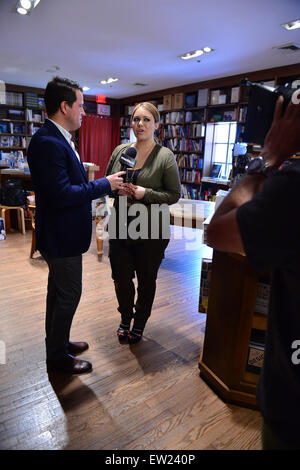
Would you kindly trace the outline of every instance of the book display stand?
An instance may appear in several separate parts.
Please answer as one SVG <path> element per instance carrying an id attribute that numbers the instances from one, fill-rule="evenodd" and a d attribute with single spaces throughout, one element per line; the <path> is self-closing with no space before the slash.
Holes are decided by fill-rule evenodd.
<path id="1" fill-rule="evenodd" d="M 214 251 L 211 272 L 207 312 L 206 329 L 203 347 L 199 362 L 200 376 L 227 402 L 250 407 L 257 408 L 256 395 L 256 389 L 263 360 L 264 346 L 264 337 L 267 325 L 267 313 L 269 273 L 257 273 L 249 265 L 246 256 L 235 254 L 231 254 Z"/>

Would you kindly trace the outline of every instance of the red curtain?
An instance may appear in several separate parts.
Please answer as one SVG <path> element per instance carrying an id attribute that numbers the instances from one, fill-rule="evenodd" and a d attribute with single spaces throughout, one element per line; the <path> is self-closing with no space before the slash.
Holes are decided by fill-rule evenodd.
<path id="1" fill-rule="evenodd" d="M 82 120 L 82 124 L 79 130 L 79 151 L 82 161 L 93 163 L 99 166 L 99 171 L 95 172 L 95 179 L 105 176 L 106 167 L 113 150 L 120 142 L 120 123 L 119 118 L 103 117 L 96 115 L 85 115 Z"/>

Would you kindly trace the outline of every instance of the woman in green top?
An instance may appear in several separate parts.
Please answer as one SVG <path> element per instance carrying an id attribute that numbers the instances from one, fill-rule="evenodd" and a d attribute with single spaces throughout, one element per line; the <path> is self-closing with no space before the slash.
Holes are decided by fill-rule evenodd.
<path id="1" fill-rule="evenodd" d="M 137 142 L 119 145 L 113 152 L 106 171 L 107 176 L 120 170 L 120 156 L 125 153 L 128 147 L 134 147 L 136 151 L 136 163 L 133 169 L 127 171 L 127 176 L 124 188 L 118 192 L 114 205 L 115 209 L 114 214 L 110 221 L 109 255 L 117 299 L 119 304 L 118 309 L 121 314 L 121 321 L 117 334 L 120 341 L 127 341 L 131 344 L 140 341 L 147 321 L 150 315 L 155 294 L 157 273 L 170 237 L 169 225 L 170 219 L 168 205 L 176 203 L 180 197 L 181 191 L 177 165 L 172 151 L 156 143 L 154 136 L 155 131 L 159 126 L 159 113 L 157 109 L 152 103 L 146 102 L 138 104 L 134 109 L 132 116 L 132 126 Z M 137 298 L 135 303 L 135 286 L 133 280 L 137 276 Z"/>

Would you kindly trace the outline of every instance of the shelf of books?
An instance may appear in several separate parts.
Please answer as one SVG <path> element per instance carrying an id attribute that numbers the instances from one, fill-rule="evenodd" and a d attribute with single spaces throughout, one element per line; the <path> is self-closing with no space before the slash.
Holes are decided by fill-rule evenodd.
<path id="1" fill-rule="evenodd" d="M 213 200 L 218 187 L 228 186 L 228 182 L 214 180 L 206 181 L 203 177 L 205 141 L 206 135 L 206 126 L 208 122 L 235 121 L 239 118 L 245 120 L 246 110 L 246 100 L 241 110 L 239 107 L 240 87 L 229 87 L 219 90 L 202 89 L 191 93 L 178 93 L 174 95 L 167 95 L 162 98 L 163 103 L 157 105 L 161 115 L 160 127 L 157 133 L 157 137 L 160 144 L 170 149 L 175 155 L 178 166 L 183 198 Z M 129 115 L 120 117 L 120 126 L 121 130 L 120 139 L 121 143 L 130 141 L 130 114 L 134 106 L 128 106 L 126 111 Z M 209 187 L 213 184 L 213 190 Z M 158 98 L 157 102 L 162 101 Z"/>
<path id="2" fill-rule="evenodd" d="M 182 197 L 196 199 L 213 200 L 218 189 L 227 189 L 242 177 L 249 158 L 257 156 L 261 148 L 255 143 L 244 142 L 243 134 L 247 117 L 250 86 L 241 82 L 243 76 L 231 79 L 214 80 L 210 82 L 205 82 L 205 87 L 189 90 L 189 86 L 184 87 L 185 91 L 177 93 L 160 96 L 156 93 L 153 103 L 157 105 L 161 116 L 160 128 L 157 133 L 159 143 L 171 149 L 177 160 L 182 187 Z M 235 144 L 232 151 L 232 170 L 229 176 L 221 178 L 208 179 L 211 174 L 213 162 L 208 163 L 212 157 L 208 155 L 208 125 L 217 123 L 236 123 L 236 131 Z M 253 78 L 260 83 L 272 87 L 299 79 L 299 73 L 298 68 L 293 68 L 289 77 L 285 68 L 275 71 L 271 69 L 263 73 L 264 78 Z M 130 114 L 135 106 L 129 105 L 124 105 L 124 115 L 121 119 L 121 142 L 130 142 Z M 138 102 L 144 101 L 141 95 Z M 258 76 L 262 76 L 262 72 L 257 72 Z M 218 82 L 221 86 L 217 87 Z"/>
<path id="3" fill-rule="evenodd" d="M 194 107 L 178 110 L 162 111 L 161 114 L 160 140 L 163 145 L 172 150 L 175 155 L 178 166 L 181 183 L 182 193 L 182 197 L 193 199 L 200 199 L 201 182 L 203 167 L 204 150 L 205 140 L 205 107 Z M 182 103 L 181 97 L 179 101 Z"/>
<path id="4" fill-rule="evenodd" d="M 10 162 L 16 161 L 26 156 L 26 151 L 31 137 L 40 127 L 43 123 L 45 119 L 44 100 L 42 96 L 37 93 L 27 92 L 2 91 L 0 97 L 0 160 Z"/>

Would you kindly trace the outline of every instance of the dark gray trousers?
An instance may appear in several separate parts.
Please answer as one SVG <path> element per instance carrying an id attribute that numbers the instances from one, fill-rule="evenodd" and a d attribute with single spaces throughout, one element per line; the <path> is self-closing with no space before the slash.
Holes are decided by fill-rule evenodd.
<path id="1" fill-rule="evenodd" d="M 135 243 L 125 240 L 109 240 L 109 254 L 116 294 L 119 305 L 118 309 L 121 314 L 121 322 L 125 325 L 129 325 L 133 316 L 133 310 L 135 307 L 134 322 L 134 327 L 140 329 L 144 328 L 151 312 L 156 290 L 156 281 L 159 268 L 163 258 L 165 250 L 169 242 L 169 239 L 155 240 L 150 239 Z M 135 303 L 135 286 L 133 280 L 137 276 L 137 297 Z"/>
<path id="2" fill-rule="evenodd" d="M 59 258 L 49 256 L 43 252 L 42 254 L 48 265 L 49 269 L 46 308 L 46 321 L 45 325 L 46 333 L 46 353 L 47 359 L 59 359 L 65 356 L 68 352 L 68 346 L 72 321 L 81 297 L 82 287 L 82 255 L 71 257 L 65 257 Z"/>

